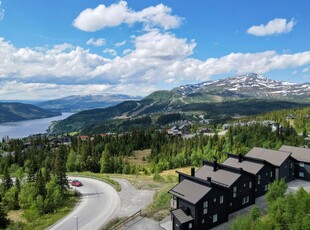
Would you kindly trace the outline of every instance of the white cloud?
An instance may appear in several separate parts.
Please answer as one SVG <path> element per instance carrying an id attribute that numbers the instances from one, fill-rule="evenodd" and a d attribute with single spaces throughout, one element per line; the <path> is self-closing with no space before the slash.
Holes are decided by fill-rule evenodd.
<path id="1" fill-rule="evenodd" d="M 145 95 L 159 88 L 166 83 L 176 86 L 185 82 L 202 81 L 209 80 L 212 76 L 220 74 L 242 74 L 250 72 L 267 73 L 271 71 L 292 68 L 306 68 L 310 63 L 310 51 L 287 54 L 279 54 L 272 50 L 258 53 L 233 53 L 217 58 L 209 58 L 205 60 L 190 58 L 196 45 L 195 41 L 188 41 L 183 38 L 177 38 L 174 34 L 161 32 L 157 30 L 153 30 L 139 36 L 133 37 L 133 47 L 130 51 L 126 51 L 123 57 L 117 56 L 112 58 L 108 58 L 92 53 L 88 50 L 68 44 L 62 44 L 49 48 L 19 48 L 0 37 L 0 98 L 5 98 L 5 95 L 33 95 L 38 98 L 66 96 L 78 92 L 83 94 L 107 91 L 112 92 L 136 95 Z"/>
<path id="2" fill-rule="evenodd" d="M 130 25 L 137 23 L 143 23 L 147 27 L 160 27 L 166 30 L 176 28 L 180 25 L 182 19 L 180 17 L 171 15 L 172 9 L 162 4 L 157 5 L 146 8 L 141 11 L 134 11 L 128 7 L 126 1 L 118 1 L 120 2 L 107 6 L 101 4 L 93 9 L 88 8 L 81 12 L 78 17 L 74 20 L 73 25 L 77 28 L 81 30 L 91 32 L 99 30 L 108 27 L 113 27 L 121 25 L 123 23 Z"/>
<path id="3" fill-rule="evenodd" d="M 309 71 L 309 69 L 307 68 L 305 68 L 301 71 L 304 73 Z"/>
<path id="4" fill-rule="evenodd" d="M 292 19 L 291 19 L 288 23 L 286 19 L 278 18 L 276 18 L 270 21 L 265 25 L 262 24 L 257 26 L 253 26 L 248 29 L 247 32 L 249 34 L 257 36 L 266 36 L 278 34 L 287 33 L 291 32 L 293 28 L 296 24 L 297 23 L 296 20 Z"/>
<path id="5" fill-rule="evenodd" d="M 121 47 L 125 45 L 126 44 L 126 40 L 123 40 L 125 41 L 115 43 L 115 47 Z"/>
<path id="6" fill-rule="evenodd" d="M 3 20 L 5 11 L 2 7 L 1 9 L 2 1 L 0 1 L 0 2 L 0 21 Z"/>
<path id="7" fill-rule="evenodd" d="M 93 38 L 91 38 L 85 43 L 88 45 L 92 45 L 97 47 L 102 46 L 106 44 L 106 40 L 103 38 L 98 38 L 97 40 Z"/>
<path id="8" fill-rule="evenodd" d="M 103 50 L 103 53 L 109 54 L 113 56 L 116 56 L 117 54 L 117 53 L 114 49 L 106 48 L 107 49 Z"/>
<path id="9" fill-rule="evenodd" d="M 141 58 L 154 58 L 168 60 L 181 59 L 191 55 L 196 45 L 195 41 L 193 39 L 189 44 L 186 39 L 182 39 L 175 37 L 175 35 L 168 33 L 162 33 L 157 30 L 154 30 L 135 38 L 134 42 L 136 50 L 130 54 L 134 57 Z"/>
<path id="10" fill-rule="evenodd" d="M 0 98 L 8 100 L 25 100 L 25 95 L 27 95 L 27 99 L 32 100 L 44 99 L 45 100 L 64 97 L 66 96 L 77 95 L 99 94 L 111 89 L 112 87 L 111 85 L 99 84 L 77 85 L 62 85 L 50 83 L 25 83 L 14 80 L 12 81 L 7 81 L 3 82 L 0 91 Z"/>

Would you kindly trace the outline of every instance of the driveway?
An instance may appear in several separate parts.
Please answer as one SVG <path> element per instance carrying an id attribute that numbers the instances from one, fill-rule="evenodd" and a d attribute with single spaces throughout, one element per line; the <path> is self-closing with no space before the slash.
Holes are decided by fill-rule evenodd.
<path id="1" fill-rule="evenodd" d="M 127 180 L 123 179 L 113 178 L 115 180 L 121 185 L 122 189 L 119 193 L 121 204 L 119 211 L 117 212 L 115 216 L 118 217 L 128 217 L 139 211 L 143 209 L 152 202 L 155 191 L 145 190 L 139 190 L 132 186 Z"/>
<path id="2" fill-rule="evenodd" d="M 118 194 L 112 186 L 99 180 L 89 178 L 79 177 L 69 177 L 70 180 L 77 179 L 83 183 L 83 187 L 73 188 L 81 193 L 81 197 L 80 201 L 74 210 L 70 213 L 64 218 L 48 229 L 53 230 L 70 230 L 74 229 L 85 230 L 94 230 L 99 229 L 105 224 L 119 211 L 120 207 L 120 198 Z"/>

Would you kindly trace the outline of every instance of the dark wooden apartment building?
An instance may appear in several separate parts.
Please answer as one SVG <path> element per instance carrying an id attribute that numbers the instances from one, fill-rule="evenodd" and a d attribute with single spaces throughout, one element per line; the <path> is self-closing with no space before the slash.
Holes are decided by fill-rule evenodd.
<path id="1" fill-rule="evenodd" d="M 203 166 L 196 171 L 192 168 L 190 176 L 179 172 L 179 183 L 168 192 L 173 195 L 173 206 L 171 212 L 173 227 L 174 230 L 192 230 L 209 229 L 227 221 L 228 215 L 232 213 L 255 203 L 255 198 L 263 195 L 268 191 L 269 185 L 276 179 L 283 179 L 288 182 L 296 178 L 310 180 L 310 149 L 299 148 L 288 146 L 283 146 L 278 150 L 272 150 L 261 148 L 254 148 L 248 152 L 245 156 L 231 154 L 227 153 L 228 157 L 222 164 L 215 162 L 210 162 L 203 160 Z"/>
<path id="2" fill-rule="evenodd" d="M 305 180 L 310 181 L 310 149 L 298 147 L 295 147 L 283 145 L 279 150 L 284 151 L 291 153 L 293 153 L 289 156 L 294 159 L 295 163 L 295 176 L 296 178 Z"/>
<path id="3" fill-rule="evenodd" d="M 258 159 L 252 157 L 244 156 L 240 154 L 238 155 L 227 153 L 228 157 L 223 163 L 223 165 L 226 165 L 237 168 L 241 168 L 245 171 L 250 173 L 255 176 L 255 180 L 253 184 L 253 187 L 255 187 L 255 198 L 256 198 L 263 195 L 267 192 L 269 184 L 273 182 L 275 177 L 274 174 L 274 170 L 275 172 L 274 166 L 268 162 L 264 160 Z"/>

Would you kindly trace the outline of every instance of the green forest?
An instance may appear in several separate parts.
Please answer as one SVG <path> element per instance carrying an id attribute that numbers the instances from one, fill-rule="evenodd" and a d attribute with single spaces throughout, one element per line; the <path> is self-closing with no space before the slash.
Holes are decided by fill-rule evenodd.
<path id="1" fill-rule="evenodd" d="M 294 194 L 290 193 L 290 194 L 285 195 L 285 193 L 287 186 L 283 180 L 279 181 L 272 183 L 266 195 L 266 201 L 268 205 L 267 212 L 266 214 L 261 213 L 257 206 L 252 208 L 248 215 L 244 216 L 240 216 L 235 219 L 228 229 L 231 230 L 291 230 L 305 230 L 309 229 L 310 223 L 309 212 L 310 214 L 310 193 L 306 192 L 302 187 Z"/>
<path id="2" fill-rule="evenodd" d="M 165 130 L 146 129 L 142 130 L 136 130 L 126 133 L 103 135 L 95 135 L 82 139 L 78 135 L 71 137 L 71 145 L 66 145 L 53 142 L 49 136 L 34 136 L 26 139 L 4 140 L 0 143 L 0 171 L 2 182 L 0 186 L 0 209 L 1 229 L 8 224 L 5 220 L 7 210 L 24 210 L 24 215 L 26 219 L 34 224 L 40 217 L 49 213 L 53 213 L 60 209 L 60 205 L 68 206 L 76 195 L 68 190 L 67 172 L 119 173 L 124 174 L 143 174 L 147 175 L 160 173 L 164 170 L 188 166 L 201 166 L 201 159 L 213 160 L 217 159 L 220 163 L 226 159 L 226 152 L 245 154 L 254 147 L 260 147 L 272 149 L 278 149 L 283 145 L 299 146 L 307 144 L 305 138 L 309 130 L 309 108 L 300 110 L 289 110 L 273 112 L 254 118 L 258 120 L 271 119 L 280 123 L 283 127 L 273 132 L 271 127 L 258 124 L 247 126 L 231 126 L 225 135 L 196 135 L 188 139 L 177 136 L 168 136 Z M 133 154 L 133 150 L 144 150 L 149 148 L 151 153 L 142 159 L 146 163 L 142 165 L 130 163 L 129 159 Z M 287 114 L 294 114 L 294 119 L 286 120 Z M 16 178 L 13 184 L 12 175 Z M 298 134 L 301 129 L 303 134 Z"/>

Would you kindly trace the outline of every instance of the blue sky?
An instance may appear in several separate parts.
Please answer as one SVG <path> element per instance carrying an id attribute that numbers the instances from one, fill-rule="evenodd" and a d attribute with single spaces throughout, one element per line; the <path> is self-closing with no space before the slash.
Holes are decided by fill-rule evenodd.
<path id="1" fill-rule="evenodd" d="M 40 100 L 58 98 L 62 96 L 108 93 L 120 93 L 144 96 L 158 89 L 168 89 L 185 84 L 190 84 L 252 72 L 260 73 L 272 79 L 300 83 L 310 81 L 310 2 L 305 0 L 261 0 L 257 1 L 239 0 L 168 0 L 160 1 L 154 0 L 102 1 L 69 0 L 63 1 L 31 0 L 27 1 L 13 0 L 0 0 L 0 61 L 0 100 Z"/>

